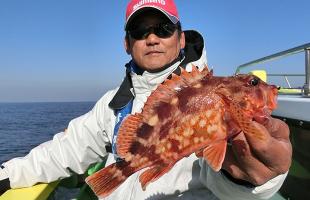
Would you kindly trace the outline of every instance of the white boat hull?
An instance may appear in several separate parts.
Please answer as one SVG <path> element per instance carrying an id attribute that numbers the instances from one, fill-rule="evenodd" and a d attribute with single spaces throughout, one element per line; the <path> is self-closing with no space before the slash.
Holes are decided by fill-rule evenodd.
<path id="1" fill-rule="evenodd" d="M 273 111 L 272 115 L 285 118 L 302 121 L 309 122 L 310 122 L 310 98 L 301 96 L 302 95 L 279 95 L 278 98 L 278 105 L 277 109 Z"/>

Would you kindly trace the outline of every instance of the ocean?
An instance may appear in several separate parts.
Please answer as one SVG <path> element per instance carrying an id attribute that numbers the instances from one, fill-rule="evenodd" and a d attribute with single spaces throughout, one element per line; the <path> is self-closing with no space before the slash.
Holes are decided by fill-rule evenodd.
<path id="1" fill-rule="evenodd" d="M 95 103 L 95 102 L 50 102 L 46 103 L 0 103 L 0 164 L 12 158 L 17 157 L 25 156 L 31 149 L 44 142 L 52 139 L 53 135 L 64 130 L 72 119 L 84 114 L 91 110 Z"/>

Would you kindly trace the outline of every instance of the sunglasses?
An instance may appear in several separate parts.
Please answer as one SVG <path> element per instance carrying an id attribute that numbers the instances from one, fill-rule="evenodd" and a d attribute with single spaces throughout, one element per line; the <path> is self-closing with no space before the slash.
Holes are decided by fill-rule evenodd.
<path id="1" fill-rule="evenodd" d="M 142 27 L 132 30 L 128 30 L 128 34 L 133 38 L 137 40 L 142 40 L 148 37 L 149 34 L 153 33 L 160 38 L 167 38 L 171 37 L 177 28 L 177 25 L 169 23 L 164 23 L 166 24 L 159 24 L 147 27 Z"/>

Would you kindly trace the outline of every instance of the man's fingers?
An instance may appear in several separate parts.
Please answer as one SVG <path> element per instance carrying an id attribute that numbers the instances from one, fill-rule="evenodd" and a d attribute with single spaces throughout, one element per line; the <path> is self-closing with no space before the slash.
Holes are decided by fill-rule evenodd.
<path id="1" fill-rule="evenodd" d="M 228 149 L 225 160 L 223 164 L 223 169 L 230 173 L 234 178 L 239 179 L 245 180 L 255 185 L 260 185 L 264 183 L 272 177 L 273 177 L 277 174 L 274 173 L 260 161 L 254 156 L 253 156 L 249 145 L 247 142 L 245 137 L 242 132 L 232 140 L 232 145 Z"/>
<path id="2" fill-rule="evenodd" d="M 250 144 L 251 148 L 253 146 L 261 150 L 264 149 L 269 146 L 269 144 L 272 138 L 269 132 L 266 127 L 259 123 L 255 121 L 252 121 L 251 124 L 251 128 L 253 132 L 244 132 L 246 139 Z"/>
<path id="3" fill-rule="evenodd" d="M 277 173 L 283 173 L 287 171 L 289 167 L 290 163 L 291 153 L 291 147 L 289 139 L 289 130 L 286 124 L 280 120 L 271 118 L 269 122 L 264 126 L 254 121 L 252 122 L 252 126 L 266 136 L 264 140 L 259 139 L 254 135 L 245 133 L 245 138 L 249 145 L 250 150 L 255 157 L 267 167 L 271 170 Z"/>
<path id="4" fill-rule="evenodd" d="M 259 149 L 263 149 L 270 146 L 270 142 L 274 141 L 272 139 L 274 138 L 278 140 L 288 141 L 289 143 L 289 129 L 286 123 L 278 119 L 274 118 L 271 118 L 263 125 L 255 121 L 251 121 L 251 126 L 254 133 L 245 133 L 248 142 L 252 144 L 250 145 L 256 147 Z"/>
<path id="5" fill-rule="evenodd" d="M 224 162 L 223 163 L 222 168 L 226 170 L 230 175 L 236 179 L 239 179 L 249 181 L 248 178 L 247 174 L 239 167 L 239 163 L 237 161 L 234 153 L 231 146 L 228 146 L 226 153 Z"/>
<path id="6" fill-rule="evenodd" d="M 270 118 L 266 124 L 265 126 L 266 128 L 269 132 L 271 136 L 277 139 L 282 140 L 289 140 L 289 128 L 287 124 L 283 121 L 279 119 L 275 118 Z"/>
<path id="7" fill-rule="evenodd" d="M 289 130 L 287 125 L 280 120 L 271 118 L 267 123 L 263 125 L 253 121 L 249 130 L 252 132 L 246 133 L 242 132 L 233 138 L 232 137 L 231 146 L 228 147 L 225 159 L 223 165 L 223 169 L 230 173 L 234 178 L 248 181 L 255 185 L 260 185 L 280 174 L 284 173 L 289 169 L 292 151 L 289 139 Z"/>
<path id="8" fill-rule="evenodd" d="M 252 172 L 249 172 L 249 169 L 254 169 L 259 166 L 256 165 L 259 163 L 260 163 L 255 157 L 252 153 L 251 150 L 250 146 L 248 143 L 244 133 L 241 133 L 235 137 L 232 141 L 232 149 L 235 155 L 237 161 L 240 165 L 245 170 L 247 174 Z M 258 164 L 262 167 L 264 167 L 263 164 Z"/>

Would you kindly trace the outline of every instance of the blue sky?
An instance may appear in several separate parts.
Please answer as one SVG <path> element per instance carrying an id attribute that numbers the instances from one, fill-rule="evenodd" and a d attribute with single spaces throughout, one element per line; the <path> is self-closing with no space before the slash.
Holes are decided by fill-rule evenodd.
<path id="1" fill-rule="evenodd" d="M 114 1 L 100 0 L 1 0 L 0 5 L 0 102 L 57 101 L 96 101 L 109 89 L 116 87 L 122 80 L 124 72 L 124 65 L 130 58 L 125 52 L 123 46 L 125 9 L 128 1 L 122 0 Z M 310 0 L 261 0 L 257 1 L 237 0 L 233 1 L 215 0 L 175 0 L 178 7 L 181 20 L 184 29 L 194 29 L 199 31 L 205 38 L 209 66 L 213 67 L 215 75 L 232 75 L 237 66 L 251 60 L 306 43 L 310 43 L 310 21 Z M 276 72 L 302 72 L 304 68 L 304 55 L 300 54 L 277 63 Z M 270 64 L 265 64 L 257 67 L 265 67 Z"/>

